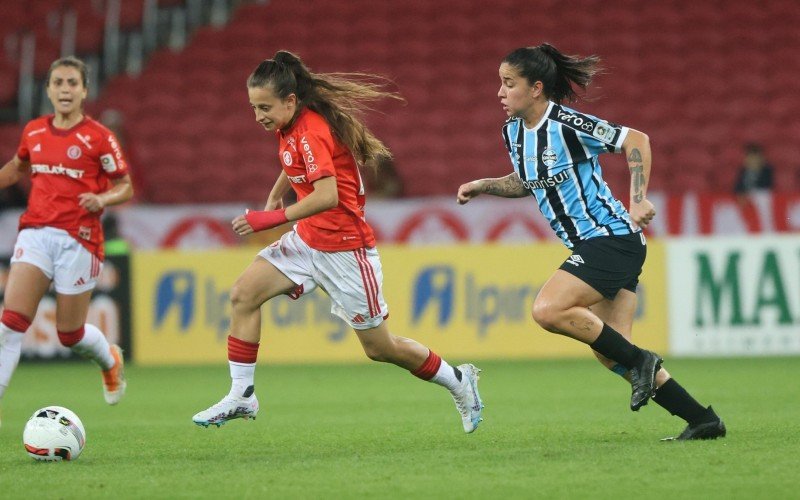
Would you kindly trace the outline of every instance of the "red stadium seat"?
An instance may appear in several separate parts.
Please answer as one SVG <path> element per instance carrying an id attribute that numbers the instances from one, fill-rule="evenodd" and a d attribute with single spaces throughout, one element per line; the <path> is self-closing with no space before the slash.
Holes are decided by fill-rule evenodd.
<path id="1" fill-rule="evenodd" d="M 254 124 L 243 82 L 258 63 L 283 48 L 297 52 L 314 71 L 369 71 L 391 77 L 407 104 L 382 103 L 377 106 L 387 115 L 368 114 L 368 123 L 393 150 L 408 195 L 451 194 L 458 182 L 510 170 L 499 129 L 505 119 L 497 97 L 499 61 L 513 48 L 549 41 L 567 53 L 598 53 L 609 71 L 597 77 L 589 96 L 598 100 L 576 104 L 577 108 L 649 133 L 654 152 L 654 175 L 650 186 L 682 191 L 689 189 L 728 189 L 742 156 L 742 143 L 761 140 L 779 168 L 795 159 L 784 144 L 796 142 L 800 99 L 789 91 L 800 78 L 800 49 L 796 35 L 800 12 L 790 0 L 769 1 L 760 7 L 734 2 L 722 9 L 715 4 L 680 0 L 676 5 L 628 0 L 585 9 L 568 9 L 555 0 L 533 3 L 499 0 L 489 9 L 482 3 L 457 0 L 390 2 L 363 0 L 313 0 L 291 3 L 292 18 L 304 20 L 302 33 L 295 22 L 286 22 L 286 1 L 241 5 L 227 27 L 196 31 L 183 52 L 156 51 L 140 78 L 111 81 L 100 101 L 124 111 L 132 132 L 149 160 L 144 167 L 158 179 L 155 198 L 165 201 L 190 199 L 192 194 L 174 192 L 188 188 L 205 200 L 230 201 L 249 195 L 263 199 L 277 171 L 274 139 Z M 623 190 L 629 180 L 617 157 L 603 160 L 609 182 Z M 218 166 L 236 157 L 237 167 L 260 180 L 242 187 L 241 179 Z M 142 0 L 124 1 L 126 23 L 140 22 Z M 536 26 L 533 32 L 508 29 L 510 11 L 515 22 Z M 793 174 L 780 173 L 781 182 L 788 186 Z M 160 0 L 159 5 L 182 3 Z M 636 8 L 636 20 L 628 14 Z"/>

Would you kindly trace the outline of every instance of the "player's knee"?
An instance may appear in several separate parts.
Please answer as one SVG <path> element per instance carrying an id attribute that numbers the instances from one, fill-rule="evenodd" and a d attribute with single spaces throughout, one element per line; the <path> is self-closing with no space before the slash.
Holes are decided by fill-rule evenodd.
<path id="1" fill-rule="evenodd" d="M 550 302 L 538 300 L 534 302 L 532 310 L 532 317 L 535 322 L 547 331 L 553 332 L 557 331 L 556 325 L 559 311 Z"/>
<path id="2" fill-rule="evenodd" d="M 256 302 L 258 296 L 257 292 L 238 282 L 236 282 L 231 289 L 230 296 L 231 303 L 234 310 L 239 309 L 253 309 L 258 308 L 262 305 Z"/>
<path id="3" fill-rule="evenodd" d="M 376 345 L 364 345 L 364 351 L 366 355 L 370 360 L 378 362 L 388 362 L 389 358 L 386 351 L 382 346 Z"/>

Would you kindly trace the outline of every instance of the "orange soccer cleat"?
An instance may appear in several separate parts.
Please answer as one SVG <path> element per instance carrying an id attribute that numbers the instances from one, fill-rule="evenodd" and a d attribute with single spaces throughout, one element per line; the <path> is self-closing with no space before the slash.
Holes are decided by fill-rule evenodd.
<path id="1" fill-rule="evenodd" d="M 105 401 L 111 405 L 115 405 L 121 400 L 125 393 L 127 383 L 124 374 L 124 361 L 121 348 L 116 345 L 111 345 L 110 350 L 115 362 L 114 366 L 107 370 L 102 370 L 103 382 L 103 389 Z"/>

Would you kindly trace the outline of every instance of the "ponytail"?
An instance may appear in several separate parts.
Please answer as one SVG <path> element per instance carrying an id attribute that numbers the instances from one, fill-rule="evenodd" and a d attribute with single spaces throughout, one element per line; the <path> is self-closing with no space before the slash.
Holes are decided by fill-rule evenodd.
<path id="1" fill-rule="evenodd" d="M 585 90 L 595 74 L 601 72 L 599 57 L 592 55 L 584 58 L 565 55 L 553 46 L 546 42 L 536 47 L 519 48 L 510 53 L 503 61 L 516 68 L 522 76 L 526 78 L 531 85 L 538 81 L 542 82 L 545 96 L 554 101 L 560 103 L 566 100 L 570 102 L 577 100 L 578 96 L 574 89 L 573 84 Z"/>
<path id="2" fill-rule="evenodd" d="M 365 112 L 371 110 L 370 104 L 384 98 L 403 100 L 398 94 L 384 90 L 386 79 L 375 75 L 356 73 L 337 73 L 319 74 L 311 73 L 299 57 L 289 51 L 278 51 L 273 58 L 263 61 L 253 72 L 248 79 L 247 84 L 249 88 L 271 87 L 277 97 L 284 99 L 293 93 L 298 97 L 298 107 L 307 107 L 323 116 L 332 130 L 333 135 L 349 149 L 359 164 L 374 167 L 383 161 L 393 158 L 391 152 L 378 138 L 374 136 L 360 120 L 360 116 Z"/>

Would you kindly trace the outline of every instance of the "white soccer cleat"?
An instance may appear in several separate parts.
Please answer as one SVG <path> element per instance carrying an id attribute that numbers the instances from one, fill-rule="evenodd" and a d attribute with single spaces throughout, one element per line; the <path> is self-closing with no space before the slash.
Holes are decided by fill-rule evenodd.
<path id="1" fill-rule="evenodd" d="M 127 385 L 124 372 L 124 361 L 121 348 L 116 345 L 111 345 L 110 350 L 115 362 L 114 366 L 108 370 L 102 371 L 103 381 L 103 391 L 105 401 L 110 405 L 116 405 L 124 396 Z"/>
<path id="2" fill-rule="evenodd" d="M 463 428 L 466 433 L 471 433 L 478 427 L 479 423 L 483 420 L 481 416 L 484 405 L 483 404 L 478 391 L 478 383 L 480 370 L 471 364 L 462 364 L 457 367 L 462 374 L 461 387 L 455 392 L 451 393 L 462 419 Z"/>
<path id="3" fill-rule="evenodd" d="M 228 421 L 239 418 L 246 419 L 255 419 L 259 409 L 259 402 L 254 394 L 247 398 L 228 395 L 215 405 L 194 415 L 192 419 L 195 424 L 205 427 L 212 425 L 219 427 Z"/>

